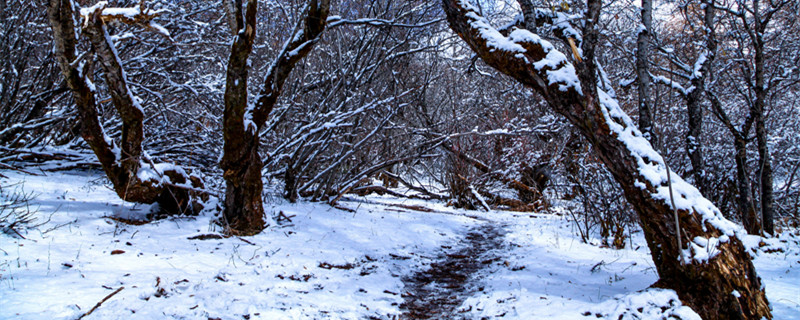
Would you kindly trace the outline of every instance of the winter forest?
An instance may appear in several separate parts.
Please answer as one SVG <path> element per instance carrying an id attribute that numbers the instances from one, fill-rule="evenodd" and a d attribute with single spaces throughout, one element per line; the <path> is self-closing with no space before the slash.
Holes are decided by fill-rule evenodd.
<path id="1" fill-rule="evenodd" d="M 800 31 L 799 0 L 39 0 L 0 0 L 0 319 L 790 319 L 800 319 Z"/>

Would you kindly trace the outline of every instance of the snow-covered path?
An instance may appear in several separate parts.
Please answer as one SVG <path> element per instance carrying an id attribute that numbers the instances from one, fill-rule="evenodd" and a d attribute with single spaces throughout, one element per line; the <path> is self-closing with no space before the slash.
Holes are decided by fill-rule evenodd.
<path id="1" fill-rule="evenodd" d="M 23 231 L 26 240 L 0 233 L 0 319 L 77 319 L 105 297 L 123 287 L 85 319 L 394 319 L 410 309 L 409 294 L 424 297 L 427 269 L 462 259 L 482 262 L 451 287 L 458 295 L 440 289 L 431 300 L 454 296 L 446 311 L 463 318 L 544 319 L 616 319 L 623 315 L 656 320 L 667 314 L 682 315 L 688 320 L 690 311 L 681 307 L 670 291 L 644 290 L 658 278 L 640 232 L 634 234 L 627 249 L 615 250 L 581 242 L 574 234 L 574 224 L 556 208 L 548 214 L 501 212 L 476 212 L 453 209 L 442 203 L 374 196 L 342 199 L 340 204 L 356 211 L 342 211 L 320 203 L 289 204 L 273 198 L 267 212 L 293 217 L 291 223 L 272 227 L 257 236 L 244 238 L 196 237 L 219 233 L 209 213 L 190 218 L 173 218 L 142 225 L 125 224 L 113 218 L 143 216 L 145 208 L 120 201 L 104 184 L 98 173 L 72 172 L 32 176 L 10 171 L 0 171 L 9 178 L 0 180 L 5 190 L 20 182 L 19 189 L 37 194 L 31 204 L 41 226 Z M 775 319 L 800 319 L 800 249 L 796 236 L 767 240 L 769 249 L 759 251 L 755 262 L 774 310 Z"/>
<path id="2" fill-rule="evenodd" d="M 500 261 L 506 253 L 502 248 L 506 231 L 503 226 L 492 222 L 488 222 L 471 227 L 466 235 L 455 244 L 442 246 L 444 250 L 427 269 L 418 271 L 411 275 L 404 277 L 404 293 L 405 301 L 401 306 L 402 314 L 400 319 L 460 319 L 468 310 L 456 310 L 466 298 L 483 289 L 478 278 L 481 273 L 486 271 L 488 265 Z"/>

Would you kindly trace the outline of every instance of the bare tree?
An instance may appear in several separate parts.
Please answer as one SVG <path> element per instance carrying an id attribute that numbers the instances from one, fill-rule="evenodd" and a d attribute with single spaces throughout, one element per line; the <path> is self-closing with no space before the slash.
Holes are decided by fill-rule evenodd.
<path id="1" fill-rule="evenodd" d="M 451 27 L 486 63 L 531 88 L 541 95 L 555 111 L 568 119 L 595 148 L 597 153 L 622 188 L 628 201 L 638 213 L 654 261 L 660 277 L 658 285 L 674 289 L 684 302 L 706 319 L 752 319 L 771 318 L 768 302 L 750 258 L 739 238 L 743 230 L 723 218 L 721 213 L 693 187 L 668 170 L 662 157 L 655 151 L 612 97 L 603 89 L 608 86 L 596 66 L 596 58 L 599 32 L 596 25 L 600 18 L 602 2 L 593 0 L 587 1 L 584 15 L 581 50 L 572 62 L 549 42 L 527 30 L 517 29 L 504 36 L 488 23 L 474 7 L 462 0 L 442 0 Z M 556 35 L 565 35 L 565 30 L 572 31 L 570 25 L 558 24 L 554 29 L 559 30 Z M 708 255 L 710 249 L 716 254 Z M 739 295 L 731 295 L 735 290 Z"/>
<path id="2" fill-rule="evenodd" d="M 759 0 L 752 1 L 736 1 L 736 7 L 722 7 L 730 14 L 738 18 L 740 30 L 747 36 L 749 43 L 742 40 L 739 53 L 742 60 L 741 69 L 753 94 L 750 104 L 751 113 L 754 119 L 759 160 L 758 165 L 758 178 L 761 216 L 763 225 L 763 231 L 772 234 L 774 230 L 773 170 L 767 141 L 768 135 L 766 124 L 768 96 L 770 91 L 782 81 L 782 75 L 770 79 L 767 68 L 767 51 L 765 35 L 773 18 L 786 6 L 795 1 L 788 0 L 763 2 Z M 746 59 L 747 53 L 752 50 L 752 55 L 751 59 Z"/>
<path id="3" fill-rule="evenodd" d="M 44 144 L 49 143 L 48 138 L 55 126 L 70 117 L 70 110 L 53 107 L 53 102 L 59 100 L 68 89 L 61 85 L 58 67 L 48 50 L 53 46 L 46 23 L 46 3 L 19 1 L 1 1 L 0 6 L 0 115 L 0 147 L 8 147 L 0 149 L 0 155 L 11 154 L 20 149 L 27 149 Z"/>
<path id="4" fill-rule="evenodd" d="M 115 8 L 107 10 L 105 2 L 83 10 L 84 31 L 92 44 L 92 51 L 79 54 L 77 49 L 78 35 L 75 24 L 78 7 L 72 0 L 51 0 L 48 9 L 48 15 L 54 34 L 55 54 L 68 88 L 72 93 L 79 113 L 81 135 L 93 150 L 119 197 L 127 201 L 146 203 L 158 202 L 161 212 L 173 214 L 195 214 L 201 209 L 194 192 L 202 188 L 202 184 L 198 178 L 192 178 L 182 169 L 172 164 L 155 163 L 143 152 L 143 110 L 137 97 L 132 93 L 113 40 L 108 32 L 107 22 L 118 21 L 163 31 L 152 19 L 159 13 L 148 11 L 141 2 L 137 8 Z M 119 145 L 107 136 L 99 120 L 96 97 L 97 88 L 93 77 L 94 57 L 98 58 L 114 105 L 122 121 L 122 137 Z"/>
<path id="5" fill-rule="evenodd" d="M 330 0 L 309 0 L 303 10 L 303 14 L 281 50 L 273 60 L 263 79 L 262 88 L 252 103 L 248 100 L 248 76 L 250 67 L 249 60 L 253 49 L 257 26 L 258 0 L 248 0 L 245 10 L 241 0 L 228 0 L 226 7 L 232 29 L 235 34 L 228 62 L 224 99 L 225 107 L 222 126 L 224 143 L 222 159 L 220 163 L 226 183 L 223 218 L 227 232 L 234 234 L 251 235 L 260 232 L 265 224 L 262 197 L 263 186 L 261 173 L 263 165 L 259 151 L 259 133 L 263 128 L 282 91 L 284 83 L 297 63 L 307 55 L 318 41 L 326 26 L 330 4 Z"/>
<path id="6" fill-rule="evenodd" d="M 637 39 L 636 62 L 636 68 L 638 88 L 638 103 L 639 127 L 645 137 L 654 145 L 656 145 L 656 137 L 653 131 L 652 111 L 650 90 L 651 82 L 651 78 L 649 69 L 650 57 L 651 36 L 654 32 L 652 19 L 653 5 L 653 0 L 642 0 L 641 15 L 641 24 L 637 29 L 638 34 Z"/>

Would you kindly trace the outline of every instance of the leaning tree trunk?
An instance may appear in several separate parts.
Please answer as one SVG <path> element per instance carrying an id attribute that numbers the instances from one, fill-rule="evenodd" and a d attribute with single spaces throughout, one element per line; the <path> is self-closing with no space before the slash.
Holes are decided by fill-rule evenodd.
<path id="1" fill-rule="evenodd" d="M 240 0 L 225 0 L 225 7 L 235 34 L 228 63 L 223 121 L 224 150 L 220 164 L 226 184 L 226 189 L 222 219 L 227 233 L 240 235 L 253 235 L 263 230 L 265 224 L 262 197 L 263 187 L 261 173 L 263 165 L 259 153 L 259 131 L 263 127 L 279 96 L 284 83 L 297 63 L 311 51 L 325 28 L 330 4 L 329 0 L 309 0 L 306 16 L 299 23 L 303 23 L 303 28 L 295 28 L 296 32 L 290 36 L 282 50 L 271 64 L 264 79 L 264 86 L 258 95 L 254 105 L 248 104 L 248 60 L 253 48 L 256 31 L 257 0 L 248 0 L 244 13 Z"/>
<path id="2" fill-rule="evenodd" d="M 115 48 L 106 28 L 106 21 L 118 20 L 126 23 L 150 26 L 150 22 L 156 15 L 143 13 L 141 7 L 137 16 L 121 18 L 113 15 L 104 15 L 105 5 L 100 4 L 92 8 L 85 19 L 85 32 L 91 41 L 93 52 L 100 63 L 114 105 L 122 121 L 122 138 L 119 146 L 107 137 L 100 123 L 95 96 L 95 87 L 91 78 L 93 74 L 93 55 L 76 56 L 75 9 L 71 0 L 51 0 L 48 9 L 48 17 L 54 33 L 55 54 L 68 88 L 72 91 L 79 114 L 81 135 L 94 152 L 119 197 L 127 201 L 143 203 L 158 203 L 160 212 L 168 214 L 196 214 L 203 208 L 197 201 L 198 194 L 194 191 L 202 187 L 202 183 L 197 177 L 189 177 L 181 168 L 170 165 L 152 163 L 143 153 L 143 112 L 137 99 L 132 94 Z"/>
<path id="3" fill-rule="evenodd" d="M 583 62 L 574 65 L 549 42 L 526 30 L 515 29 L 507 37 L 500 34 L 465 0 L 443 0 L 444 8 L 451 28 L 489 65 L 536 91 L 547 101 L 551 108 L 565 117 L 593 144 L 597 153 L 624 191 L 626 198 L 636 210 L 660 278 L 659 285 L 675 290 L 684 302 L 706 319 L 752 319 L 771 318 L 768 302 L 750 258 L 739 237 L 745 233 L 741 228 L 723 218 L 720 211 L 694 188 L 673 172 L 669 181 L 665 161 L 651 146 L 613 98 L 598 88 L 594 68 L 594 47 L 597 43 L 597 30 L 593 30 L 593 23 L 588 23 L 583 37 Z M 599 17 L 600 2 L 589 0 L 587 20 L 596 22 Z M 675 192 L 675 208 L 670 205 L 670 183 Z M 676 225 L 672 214 L 674 208 L 679 215 L 680 227 Z M 677 237 L 681 237 L 686 248 L 678 246 Z"/>

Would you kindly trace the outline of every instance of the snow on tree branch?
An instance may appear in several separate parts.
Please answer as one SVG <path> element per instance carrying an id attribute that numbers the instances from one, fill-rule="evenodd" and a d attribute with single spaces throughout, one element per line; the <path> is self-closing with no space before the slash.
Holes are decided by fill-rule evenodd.
<path id="1" fill-rule="evenodd" d="M 551 103 L 583 106 L 588 111 L 598 106 L 612 136 L 624 145 L 637 165 L 637 171 L 634 175 L 636 186 L 667 207 L 672 208 L 668 185 L 672 183 L 676 209 L 691 214 L 699 214 L 705 232 L 707 223 L 719 230 L 719 235 L 707 238 L 697 237 L 685 256 L 702 263 L 715 256 L 717 243 L 726 243 L 730 237 L 746 234 L 742 228 L 724 218 L 719 210 L 694 187 L 686 182 L 673 172 L 669 180 L 664 160 L 645 138 L 629 116 L 621 109 L 616 100 L 600 88 L 597 88 L 599 102 L 587 101 L 574 67 L 552 44 L 527 30 L 515 29 L 506 37 L 498 31 L 466 0 L 456 0 L 445 4 L 454 4 L 454 9 L 464 19 L 450 19 L 451 24 L 456 24 L 456 29 L 468 44 L 490 65 L 540 91 Z M 562 112 L 573 113 L 577 111 L 569 109 Z M 571 106 L 554 106 L 558 109 Z M 537 71 L 531 75 L 530 69 Z"/>
<path id="2" fill-rule="evenodd" d="M 147 30 L 154 31 L 168 37 L 170 36 L 169 30 L 152 20 L 169 10 L 166 9 L 152 10 L 144 5 L 143 0 L 137 6 L 128 8 L 108 8 L 108 1 L 101 1 L 92 6 L 80 9 L 80 16 L 84 19 L 83 28 L 87 27 L 92 16 L 97 15 L 101 18 L 103 22 L 107 23 L 115 21 L 131 25 L 139 25 Z"/>

